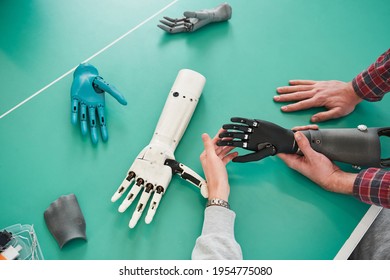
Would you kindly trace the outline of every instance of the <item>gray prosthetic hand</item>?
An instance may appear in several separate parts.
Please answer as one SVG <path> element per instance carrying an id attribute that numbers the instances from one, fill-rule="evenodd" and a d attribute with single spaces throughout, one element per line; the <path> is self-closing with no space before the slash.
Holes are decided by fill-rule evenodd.
<path id="1" fill-rule="evenodd" d="M 217 22 L 225 21 L 230 19 L 232 14 L 232 9 L 230 5 L 226 3 L 223 3 L 216 7 L 215 8 L 197 11 L 187 11 L 183 13 L 184 17 L 175 19 L 168 17 L 164 17 L 165 20 L 160 20 L 161 24 L 157 26 L 169 33 L 193 32 L 210 23 Z"/>
<path id="2" fill-rule="evenodd" d="M 332 160 L 351 164 L 355 166 L 376 167 L 390 167 L 390 158 L 386 159 L 381 159 L 381 153 L 380 136 L 386 136 L 390 137 L 390 127 L 376 128 L 367 128 L 364 124 L 354 128 L 308 130 L 301 132 L 308 138 L 312 148 L 318 152 L 323 154 Z M 218 136 L 222 139 L 217 142 L 217 146 L 231 146 L 240 147 L 255 152 L 249 154 L 237 157 L 232 160 L 235 162 L 243 162 L 256 161 L 278 153 L 301 154 L 294 138 L 294 131 L 279 126 L 271 122 L 241 118 L 232 118 L 231 121 L 238 124 L 226 124 L 222 127 L 227 130 Z"/>

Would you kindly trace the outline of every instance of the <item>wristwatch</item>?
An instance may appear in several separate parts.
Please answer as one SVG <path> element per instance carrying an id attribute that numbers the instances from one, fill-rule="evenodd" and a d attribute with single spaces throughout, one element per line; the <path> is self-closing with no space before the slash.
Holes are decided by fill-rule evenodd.
<path id="1" fill-rule="evenodd" d="M 228 209 L 230 209 L 230 206 L 228 202 L 224 200 L 216 198 L 211 198 L 213 199 L 208 199 L 208 201 L 206 207 L 213 206 L 219 206 L 224 207 Z"/>

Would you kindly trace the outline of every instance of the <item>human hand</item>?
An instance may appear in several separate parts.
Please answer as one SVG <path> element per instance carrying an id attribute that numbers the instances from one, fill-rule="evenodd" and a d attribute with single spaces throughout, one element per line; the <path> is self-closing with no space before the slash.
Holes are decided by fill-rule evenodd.
<path id="1" fill-rule="evenodd" d="M 73 125 L 77 124 L 78 119 L 78 115 L 80 115 L 80 122 L 82 135 L 86 135 L 88 130 L 87 117 L 88 116 L 92 141 L 95 145 L 98 141 L 96 113 L 98 116 L 102 139 L 107 142 L 108 138 L 108 133 L 106 125 L 106 121 L 104 112 L 105 102 L 105 92 L 109 93 L 112 96 L 122 105 L 126 105 L 127 102 L 122 94 L 113 86 L 105 82 L 102 77 L 100 77 L 97 69 L 90 64 L 84 63 L 77 67 L 73 75 L 74 79 L 71 88 L 71 112 L 72 110 L 71 121 Z"/>
<path id="2" fill-rule="evenodd" d="M 204 146 L 204 150 L 200 156 L 200 160 L 205 174 L 208 187 L 209 199 L 218 198 L 227 201 L 229 196 L 230 190 L 228 179 L 228 175 L 226 169 L 226 164 L 232 160 L 233 158 L 237 156 L 237 152 L 230 153 L 235 147 L 222 147 L 216 146 L 216 143 L 219 139 L 218 135 L 225 130 L 221 129 L 219 131 L 213 139 L 210 139 L 209 135 L 205 134 L 202 135 L 202 139 Z"/>
<path id="3" fill-rule="evenodd" d="M 350 81 L 349 83 L 334 80 L 330 81 L 297 80 L 296 80 L 292 80 L 289 82 L 290 86 L 278 87 L 277 91 L 280 95 L 274 97 L 274 101 L 279 102 L 296 102 L 294 103 L 280 107 L 283 112 L 290 112 L 303 110 L 315 107 L 324 107 L 328 110 L 326 111 L 315 114 L 311 117 L 311 122 L 320 122 L 344 116 L 352 112 L 355 108 L 355 106 L 363 100 L 355 92 Z"/>
<path id="4" fill-rule="evenodd" d="M 173 153 L 169 148 L 155 144 L 150 144 L 142 150 L 133 163 L 128 171 L 127 176 L 123 181 L 118 189 L 112 197 L 111 200 L 113 202 L 117 201 L 126 191 L 133 182 L 135 182 L 128 194 L 117 210 L 122 213 L 129 207 L 138 195 L 141 189 L 144 188 L 143 192 L 140 198 L 137 206 L 129 223 L 129 228 L 134 228 L 142 214 L 152 194 L 154 194 L 150 204 L 148 212 L 145 218 L 145 222 L 148 224 L 152 221 L 163 195 L 167 189 L 172 177 L 172 170 L 169 166 L 165 164 L 166 159 L 174 159 Z"/>
<path id="5" fill-rule="evenodd" d="M 348 194 L 352 194 L 353 186 L 357 174 L 349 173 L 343 171 L 325 156 L 324 155 L 313 150 L 308 140 L 301 132 L 297 131 L 294 135 L 297 144 L 300 150 L 303 155 L 293 154 L 277 154 L 286 164 L 286 165 L 302 174 L 326 190 L 339 193 Z"/>
<path id="6" fill-rule="evenodd" d="M 218 22 L 225 21 L 230 19 L 232 14 L 232 9 L 230 5 L 226 3 L 224 3 L 214 8 L 197 11 L 188 11 L 184 12 L 184 18 L 178 18 L 174 19 L 169 17 L 164 17 L 165 20 L 159 20 L 164 25 L 159 25 L 157 26 L 169 33 L 174 33 L 191 32 L 195 31 L 208 24 L 214 22 Z"/>

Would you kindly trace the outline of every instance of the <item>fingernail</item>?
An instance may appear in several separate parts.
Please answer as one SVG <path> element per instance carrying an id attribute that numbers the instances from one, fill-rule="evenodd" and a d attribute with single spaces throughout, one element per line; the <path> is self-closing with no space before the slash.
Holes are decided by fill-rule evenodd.
<path id="1" fill-rule="evenodd" d="M 317 122 L 318 120 L 318 118 L 316 117 L 312 117 L 312 122 Z"/>
<path id="2" fill-rule="evenodd" d="M 280 100 L 280 96 L 275 96 L 272 98 L 276 101 Z"/>
<path id="3" fill-rule="evenodd" d="M 295 134 L 295 138 L 297 141 L 301 140 L 301 133 L 300 132 L 296 132 Z"/>
<path id="4" fill-rule="evenodd" d="M 286 106 L 282 106 L 281 109 L 283 111 L 287 111 L 288 109 L 288 107 Z"/>

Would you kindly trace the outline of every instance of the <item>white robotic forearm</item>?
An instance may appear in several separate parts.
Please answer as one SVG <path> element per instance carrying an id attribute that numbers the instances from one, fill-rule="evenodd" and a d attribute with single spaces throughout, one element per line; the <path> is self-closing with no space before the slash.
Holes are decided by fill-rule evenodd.
<path id="1" fill-rule="evenodd" d="M 128 226 L 132 228 L 136 225 L 151 195 L 153 195 L 145 220 L 146 224 L 151 222 L 159 205 L 160 201 L 168 186 L 172 177 L 172 173 L 177 173 L 183 178 L 198 186 L 201 190 L 203 196 L 207 196 L 207 187 L 203 179 L 194 172 L 181 164 L 175 161 L 174 152 L 184 133 L 189 123 L 203 89 L 206 79 L 200 74 L 192 70 L 182 69 L 179 73 L 171 89 L 150 143 L 141 151 L 128 171 L 127 176 L 111 199 L 114 202 L 119 199 L 133 182 L 135 183 L 119 208 L 119 212 L 124 212 L 131 204 L 135 199 L 142 188 L 144 189 L 138 204 Z"/>
<path id="2" fill-rule="evenodd" d="M 150 144 L 167 145 L 174 152 L 184 133 L 188 125 L 196 107 L 206 81 L 205 77 L 195 71 L 184 69 L 180 71 L 170 91 L 157 125 L 152 139 Z"/>

